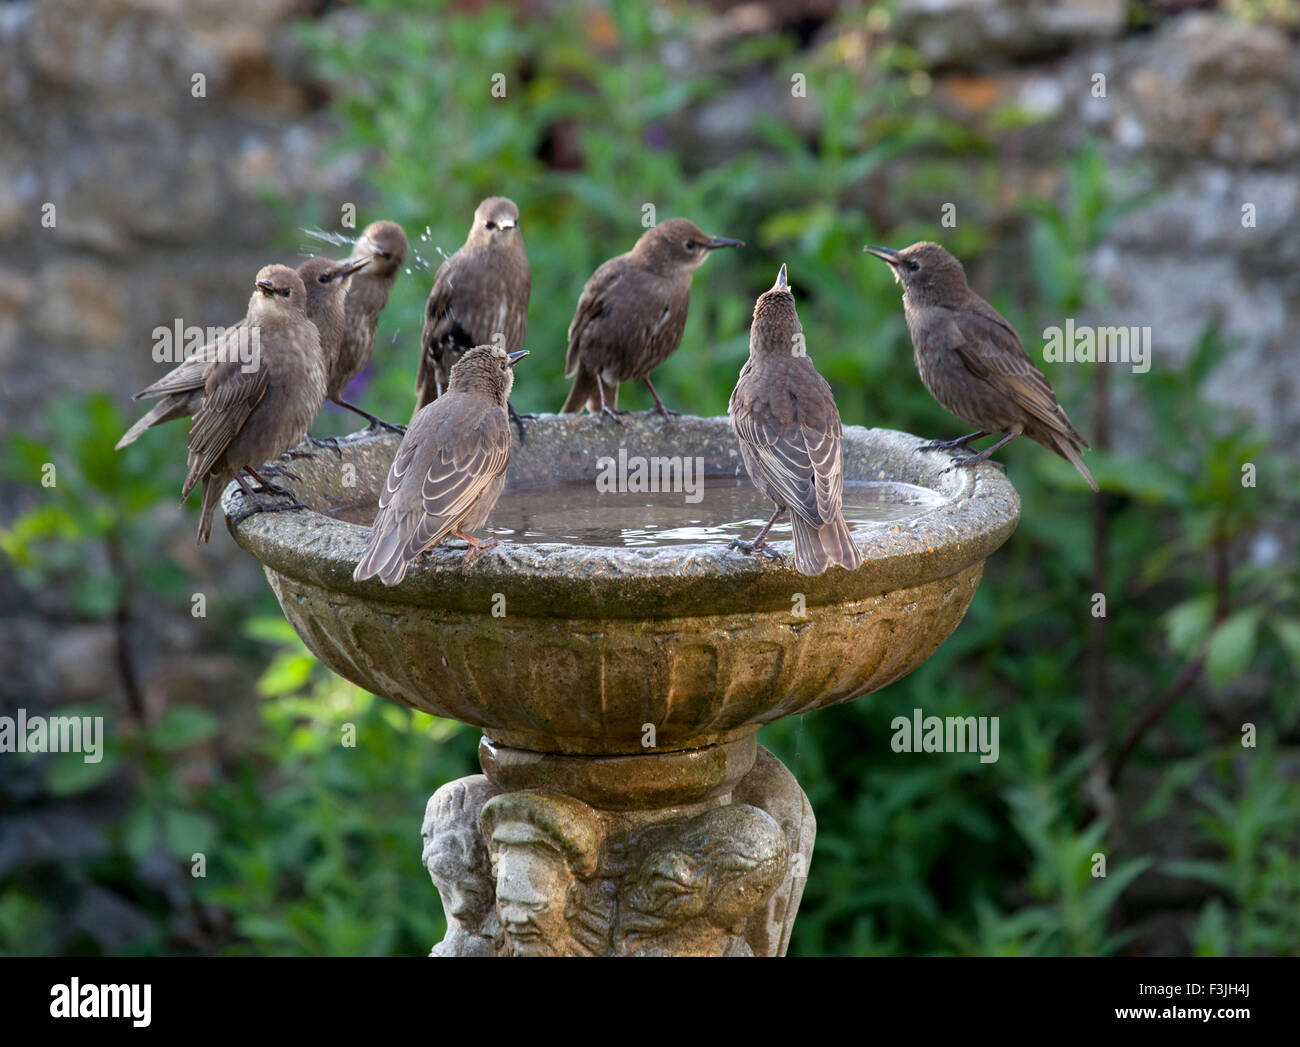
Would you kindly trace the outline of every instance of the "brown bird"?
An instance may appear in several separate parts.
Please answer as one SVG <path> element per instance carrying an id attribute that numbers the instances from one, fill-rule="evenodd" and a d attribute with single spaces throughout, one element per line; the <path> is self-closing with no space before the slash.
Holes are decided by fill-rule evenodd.
<path id="1" fill-rule="evenodd" d="M 970 289 L 961 263 L 940 245 L 921 241 L 899 251 L 869 245 L 864 249 L 888 263 L 904 290 L 904 310 L 914 349 L 914 358 L 923 383 L 938 403 L 978 431 L 950 441 L 933 441 L 919 450 L 955 450 L 993 433 L 1001 438 L 982 451 L 954 459 L 954 465 L 970 465 L 982 461 L 1019 435 L 1026 435 L 1071 462 L 1095 492 L 1099 487 L 1079 453 L 1090 446 L 1072 425 L 1044 375 L 1037 369 L 1011 325 L 986 301 Z"/>
<path id="2" fill-rule="evenodd" d="M 842 514 L 843 469 L 841 443 L 842 425 L 831 389 L 807 355 L 793 295 L 788 285 L 786 267 L 782 265 L 773 287 L 757 298 L 751 327 L 750 352 L 730 399 L 729 412 L 751 482 L 777 505 L 775 511 L 752 543 L 734 539 L 730 545 L 747 553 L 764 550 L 768 532 L 783 511 L 791 511 L 795 566 L 803 575 L 819 575 L 833 562 L 853 571 L 863 560 Z"/>
<path id="3" fill-rule="evenodd" d="M 381 428 L 404 433 L 405 426 L 389 423 L 342 399 L 342 393 L 350 381 L 366 366 L 372 356 L 379 315 L 387 303 L 390 291 L 409 250 L 408 240 L 401 226 L 391 221 L 378 221 L 370 224 L 356 242 L 353 254 L 368 254 L 372 263 L 352 283 L 345 302 L 345 327 L 338 353 L 330 365 L 328 384 L 328 400 L 366 418 L 370 429 Z"/>
<path id="4" fill-rule="evenodd" d="M 298 266 L 297 271 L 306 288 L 306 315 L 317 327 L 323 352 L 328 360 L 338 351 L 344 328 L 344 303 L 351 275 L 368 265 L 369 256 L 342 262 L 316 257 L 308 259 Z M 165 422 L 193 415 L 201 403 L 207 367 L 216 357 L 221 338 L 204 346 L 158 381 L 134 395 L 133 399 L 161 397 L 159 403 L 133 425 L 117 443 L 115 449 L 119 450 L 135 442 L 147 429 Z M 223 333 L 224 338 L 246 327 L 248 321 L 245 317 Z"/>
<path id="5" fill-rule="evenodd" d="M 686 322 L 692 276 L 713 249 L 744 245 L 742 240 L 708 236 L 687 219 L 672 218 L 644 232 L 631 251 L 602 263 L 585 285 L 569 329 L 565 376 L 576 379 L 561 412 L 579 412 L 584 407 L 617 420 L 618 385 L 625 381 L 644 381 L 665 420 L 671 416 L 650 381 L 650 374 L 678 348 Z"/>
<path id="6" fill-rule="evenodd" d="M 509 352 L 520 347 L 525 340 L 531 283 L 530 269 L 520 228 L 518 207 L 505 197 L 489 197 L 478 205 L 465 244 L 439 266 L 427 301 L 421 341 L 422 350 L 416 385 L 416 412 L 443 394 L 451 369 L 471 347 L 498 342 Z M 508 404 L 510 416 L 519 428 L 520 440 L 524 440 L 523 418 Z"/>
<path id="7" fill-rule="evenodd" d="M 399 447 L 387 477 L 366 547 L 353 575 L 357 582 L 377 575 L 386 586 L 400 583 L 408 568 L 422 552 L 452 534 L 468 542 L 467 562 L 498 540 L 479 541 L 463 532 L 483 525 L 500 496 L 510 458 L 510 426 L 506 408 L 516 362 L 528 353 L 525 349 L 509 353 L 497 345 L 485 345 L 470 349 L 452 369 L 445 393 L 416 413 Z"/>
<path id="8" fill-rule="evenodd" d="M 321 350 L 319 332 L 305 314 L 306 289 L 301 277 L 287 266 L 271 265 L 259 270 L 241 339 L 255 351 L 244 356 L 231 352 L 230 337 L 224 340 L 215 358 L 205 368 L 202 400 L 196 409 L 189 437 L 188 473 L 182 491 L 182 501 L 202 481 L 202 514 L 197 539 L 201 543 L 209 539 L 213 515 L 224 487 L 234 478 L 253 508 L 233 518 L 237 521 L 254 512 L 303 508 L 296 500 L 287 505 L 267 506 L 259 500 L 241 473 L 248 472 L 266 492 L 289 493 L 263 479 L 255 469 L 299 442 L 325 400 L 327 363 Z"/>

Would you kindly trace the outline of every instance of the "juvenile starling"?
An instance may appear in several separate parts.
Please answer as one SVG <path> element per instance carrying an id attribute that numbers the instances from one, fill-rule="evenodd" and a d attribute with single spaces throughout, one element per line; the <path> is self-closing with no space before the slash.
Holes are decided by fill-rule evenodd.
<path id="1" fill-rule="evenodd" d="M 416 412 L 440 396 L 447 385 L 450 370 L 471 347 L 496 342 L 499 334 L 508 352 L 520 347 L 525 340 L 531 276 L 519 223 L 519 209 L 510 199 L 490 196 L 478 205 L 465 244 L 438 268 L 426 306 L 416 387 Z M 510 418 L 518 425 L 521 443 L 524 438 L 523 420 L 509 404 Z"/>
<path id="2" fill-rule="evenodd" d="M 1071 424 L 1044 375 L 1037 369 L 1011 325 L 989 304 L 969 288 L 961 263 L 940 245 L 921 241 L 899 251 L 869 245 L 864 249 L 888 263 L 904 290 L 904 310 L 914 349 L 914 358 L 923 383 L 938 403 L 978 431 L 950 441 L 937 441 L 924 445 L 920 450 L 955 450 L 993 433 L 1001 438 L 982 451 L 956 458 L 954 465 L 970 465 L 981 461 L 1018 436 L 1025 435 L 1069 460 L 1095 492 L 1099 487 L 1078 453 L 1089 446 Z"/>
<path id="3" fill-rule="evenodd" d="M 497 345 L 485 345 L 470 349 L 452 369 L 445 393 L 416 413 L 399 447 L 387 477 L 366 547 L 353 575 L 357 582 L 377 575 L 385 585 L 398 585 L 416 557 L 451 534 L 468 542 L 467 561 L 498 541 L 479 541 L 462 532 L 483 525 L 500 496 L 510 458 L 510 427 L 506 407 L 513 382 L 513 365 L 527 353 L 526 349 L 509 353 Z"/>
<path id="4" fill-rule="evenodd" d="M 256 352 L 251 361 L 229 352 L 220 352 L 205 369 L 202 400 L 196 410 L 189 438 L 188 472 L 182 491 L 182 501 L 202 481 L 202 514 L 197 538 L 200 543 L 208 540 L 214 513 L 224 487 L 234 478 L 256 511 L 276 511 L 302 507 L 296 500 L 287 505 L 267 506 L 260 502 L 241 473 L 247 472 L 268 492 L 287 493 L 264 480 L 255 469 L 299 442 L 325 400 L 327 367 L 316 326 L 305 314 L 306 288 L 299 274 L 287 266 L 273 265 L 260 269 L 248 309 L 245 338 L 256 334 Z"/>
<path id="5" fill-rule="evenodd" d="M 344 302 L 351 275 L 370 263 L 368 257 L 339 262 L 313 256 L 296 268 L 306 287 L 306 315 L 317 327 L 324 356 L 330 360 L 338 351 L 344 328 Z M 159 403 L 133 425 L 115 445 L 118 450 L 135 442 L 143 432 L 156 425 L 179 418 L 192 416 L 202 401 L 205 371 L 216 355 L 221 338 L 204 346 L 158 381 L 134 395 L 133 399 L 161 397 Z M 223 333 L 223 338 L 236 334 L 248 324 L 246 317 Z"/>
<path id="6" fill-rule="evenodd" d="M 751 544 L 733 538 L 731 545 L 747 553 L 763 550 L 768 532 L 782 512 L 791 511 L 795 566 L 804 575 L 819 575 L 833 562 L 851 570 L 860 566 L 862 558 L 842 514 L 843 473 L 840 417 L 830 388 L 807 356 L 794 300 L 783 264 L 773 287 L 757 299 L 751 328 L 750 354 L 730 399 L 729 412 L 746 468 L 754 485 L 776 503 L 776 510 Z"/>
<path id="7" fill-rule="evenodd" d="M 631 251 L 602 263 L 585 285 L 569 329 L 565 376 L 576 378 L 561 412 L 598 411 L 617 420 L 618 384 L 625 381 L 644 381 L 664 419 L 671 417 L 650 381 L 650 374 L 678 348 L 686 321 L 693 273 L 715 248 L 744 245 L 740 240 L 708 236 L 686 219 L 672 218 L 644 232 Z"/>
<path id="8" fill-rule="evenodd" d="M 387 422 L 342 399 L 342 393 L 348 384 L 368 363 L 372 354 L 379 315 L 387 303 L 390 291 L 409 249 L 408 240 L 401 226 L 391 221 L 378 221 L 370 224 L 356 242 L 353 255 L 368 254 L 372 263 L 352 281 L 345 303 L 345 327 L 339 351 L 330 365 L 327 399 L 366 418 L 370 428 L 383 428 L 396 432 L 405 432 L 404 427 Z"/>

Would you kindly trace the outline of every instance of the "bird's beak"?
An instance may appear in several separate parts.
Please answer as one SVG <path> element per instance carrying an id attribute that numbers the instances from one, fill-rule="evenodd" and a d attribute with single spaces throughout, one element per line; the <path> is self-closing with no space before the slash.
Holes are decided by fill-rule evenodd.
<path id="1" fill-rule="evenodd" d="M 772 289 L 774 290 L 783 289 L 788 289 L 787 268 L 784 262 L 780 268 L 775 282 Z"/>
<path id="2" fill-rule="evenodd" d="M 275 293 L 273 284 L 270 281 L 262 280 L 256 282 L 255 286 L 266 296 L 270 297 Z"/>
<path id="3" fill-rule="evenodd" d="M 510 366 L 512 367 L 520 360 L 529 354 L 529 350 L 520 350 L 507 355 L 507 359 Z"/>
<path id="4" fill-rule="evenodd" d="M 715 237 L 703 244 L 709 250 L 725 247 L 736 247 L 745 245 L 744 240 L 722 237 Z"/>
<path id="5" fill-rule="evenodd" d="M 865 245 L 863 250 L 883 260 L 892 266 L 897 267 L 902 261 L 900 253 L 892 249 L 871 245 Z"/>
<path id="6" fill-rule="evenodd" d="M 366 266 L 371 262 L 373 256 L 365 256 L 349 260 L 334 273 L 334 279 L 340 279 L 347 278 Z"/>

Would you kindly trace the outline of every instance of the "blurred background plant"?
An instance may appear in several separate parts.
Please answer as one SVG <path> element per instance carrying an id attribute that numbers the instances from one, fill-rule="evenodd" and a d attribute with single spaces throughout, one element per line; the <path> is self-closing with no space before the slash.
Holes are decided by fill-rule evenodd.
<path id="1" fill-rule="evenodd" d="M 1051 954 L 1186 951 L 1217 955 L 1300 953 L 1300 720 L 1296 473 L 1256 424 L 1228 410 L 1206 411 L 1206 387 L 1230 340 L 1212 323 L 1176 368 L 1164 365 L 1158 327 L 1151 372 L 1044 364 L 1062 401 L 1096 448 L 1089 460 L 1104 490 L 1094 501 L 1070 468 L 1034 446 L 1012 445 L 1002 456 L 1024 502 L 1020 531 L 994 558 L 964 624 L 921 669 L 876 696 L 764 729 L 760 737 L 798 777 L 818 814 L 818 843 L 791 953 L 808 955 Z M 352 393 L 384 417 L 409 414 L 424 299 L 440 257 L 460 245 L 477 200 L 504 191 L 518 202 L 533 273 L 528 372 L 514 395 L 520 411 L 554 410 L 562 400 L 564 335 L 582 281 L 603 259 L 632 246 L 646 205 L 749 243 L 700 271 L 682 348 L 654 377 L 667 403 L 695 414 L 721 414 L 745 354 L 752 298 L 788 262 L 812 356 L 834 388 L 844 421 L 948 438 L 961 427 L 929 398 L 916 377 L 896 290 L 885 267 L 860 254 L 862 244 L 943 240 L 1035 351 L 1034 333 L 1069 316 L 1107 315 L 1093 261 L 1115 224 L 1160 197 L 1147 170 L 1113 171 L 1095 140 L 1059 160 L 1060 180 L 1046 193 L 1019 192 L 1003 220 L 1005 131 L 1033 134 L 1034 115 L 1008 102 L 977 124 L 940 115 L 921 54 L 891 37 L 888 5 L 842 13 L 821 47 L 793 32 L 739 35 L 720 50 L 699 43 L 708 12 L 687 6 L 565 5 L 551 18 L 521 19 L 504 6 L 436 14 L 415 0 L 369 0 L 362 19 L 304 21 L 297 30 L 315 80 L 330 86 L 336 156 L 365 158 L 360 217 L 400 220 L 417 250 L 382 319 L 375 359 Z M 418 955 L 442 936 L 440 905 L 419 859 L 419 815 L 436 785 L 475 770 L 476 731 L 388 705 L 324 671 L 302 647 L 263 588 L 243 600 L 214 598 L 209 610 L 230 649 L 260 668 L 256 725 L 243 745 L 224 739 L 212 711 L 185 704 L 156 709 L 140 694 L 103 765 L 50 757 L 0 762 L 0 797 L 11 812 L 50 801 L 91 805 L 108 831 L 73 861 L 14 861 L 0 842 L 0 951 Z M 141 592 L 189 614 L 192 574 L 184 557 L 158 554 L 157 521 L 172 512 L 181 468 L 175 445 L 146 438 L 122 456 L 108 450 L 129 420 L 101 395 L 56 404 L 45 440 L 11 439 L 4 473 L 36 490 L 43 463 L 56 462 L 62 478 L 0 532 L 0 544 L 24 590 L 70 584 L 80 614 L 113 620 L 122 635 L 118 670 L 133 694 L 129 632 Z M 714 148 L 685 132 L 688 116 L 735 85 L 736 69 L 784 86 L 805 78 L 807 117 L 764 106 L 743 149 Z M 918 707 L 930 715 L 1001 716 L 1001 760 L 893 754 L 888 724 Z M 337 224 L 336 203 L 274 195 L 284 246 L 314 247 L 304 230 Z M 142 913 L 131 934 L 103 935 L 91 916 L 109 894 Z M 956 227 L 941 226 L 939 201 L 961 200 Z M 316 428 L 343 433 L 352 421 L 335 411 Z M 627 387 L 624 407 L 646 409 L 648 393 Z M 505 100 L 487 90 L 491 73 L 505 74 Z"/>

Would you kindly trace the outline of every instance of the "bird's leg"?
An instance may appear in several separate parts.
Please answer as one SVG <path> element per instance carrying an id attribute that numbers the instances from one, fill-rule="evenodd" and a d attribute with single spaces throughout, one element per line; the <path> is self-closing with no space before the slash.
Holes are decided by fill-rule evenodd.
<path id="1" fill-rule="evenodd" d="M 259 500 L 253 490 L 241 474 L 235 473 L 235 479 L 250 507 L 230 516 L 228 521 L 232 525 L 238 525 L 250 517 L 259 513 L 285 511 L 310 508 L 295 499 L 291 502 L 283 505 L 268 506 Z M 251 469 L 247 469 L 265 488 L 266 482 Z"/>
<path id="2" fill-rule="evenodd" d="M 921 452 L 936 450 L 952 450 L 964 448 L 972 442 L 989 435 L 988 431 L 982 430 L 961 437 L 946 441 L 932 441 L 919 446 L 914 450 Z"/>
<path id="3" fill-rule="evenodd" d="M 654 392 L 654 386 L 650 384 L 650 376 L 648 375 L 640 380 L 646 383 L 646 389 L 650 389 L 650 394 L 654 399 L 655 410 L 658 410 L 664 421 L 671 421 L 681 414 L 681 411 L 669 411 L 667 407 L 664 407 L 662 399 L 659 399 L 659 394 Z"/>
<path id="4" fill-rule="evenodd" d="M 394 423 L 390 423 L 385 421 L 357 406 L 336 397 L 331 400 L 338 405 L 352 411 L 368 420 L 368 430 L 382 429 L 399 434 L 405 434 L 407 426 Z"/>
<path id="5" fill-rule="evenodd" d="M 775 551 L 766 548 L 766 538 L 771 528 L 779 517 L 785 511 L 784 507 L 778 506 L 770 518 L 752 542 L 745 542 L 738 538 L 733 538 L 729 544 L 729 549 L 737 549 L 748 555 L 757 552 L 769 557 L 784 561 L 784 557 Z"/>
<path id="6" fill-rule="evenodd" d="M 977 453 L 953 459 L 952 463 L 945 472 L 949 471 L 954 468 L 974 465 L 986 460 L 999 449 L 1021 434 L 1017 430 L 1004 435 L 993 444 Z M 990 463 L 996 465 L 1000 467 L 1000 463 Z"/>
<path id="7" fill-rule="evenodd" d="M 525 441 L 525 433 L 524 420 L 535 418 L 535 415 L 521 416 L 508 400 L 507 405 L 510 420 L 518 427 L 521 447 Z"/>
<path id="8" fill-rule="evenodd" d="M 492 538 L 484 540 L 478 540 L 464 533 L 458 529 L 453 529 L 452 534 L 468 543 L 469 547 L 466 552 L 465 563 L 473 562 L 485 549 L 500 544 L 498 539 Z"/>
<path id="9" fill-rule="evenodd" d="M 618 416 L 618 414 L 627 412 L 620 412 L 614 409 L 609 406 L 605 396 L 603 381 L 597 376 L 596 380 L 601 403 L 601 416 L 607 416 L 612 419 L 621 426 L 624 424 Z"/>

